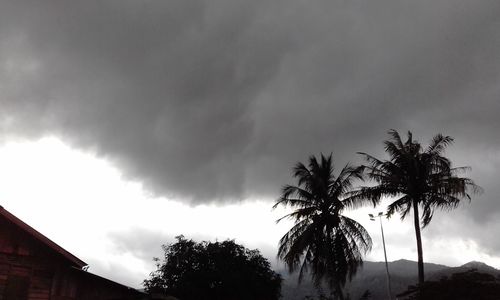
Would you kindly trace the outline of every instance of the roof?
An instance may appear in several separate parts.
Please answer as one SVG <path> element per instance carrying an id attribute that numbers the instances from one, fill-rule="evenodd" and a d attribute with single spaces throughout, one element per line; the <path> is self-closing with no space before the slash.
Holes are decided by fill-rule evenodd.
<path id="1" fill-rule="evenodd" d="M 139 290 L 129 286 L 124 285 L 106 278 L 89 272 L 82 269 L 74 268 L 72 268 L 73 271 L 82 276 L 86 276 L 86 277 L 110 284 L 130 292 L 142 295 L 146 295 L 148 294 L 143 291 Z"/>
<path id="2" fill-rule="evenodd" d="M 89 265 L 61 247 L 51 240 L 9 212 L 0 205 L 0 215 L 15 225 L 34 238 L 47 246 L 61 256 L 72 263 L 75 267 L 82 268 Z"/>

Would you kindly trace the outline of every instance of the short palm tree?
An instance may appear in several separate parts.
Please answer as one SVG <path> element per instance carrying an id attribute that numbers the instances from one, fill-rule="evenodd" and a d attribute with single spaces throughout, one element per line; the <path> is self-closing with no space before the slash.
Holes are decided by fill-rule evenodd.
<path id="1" fill-rule="evenodd" d="M 280 239 L 278 253 L 278 257 L 284 261 L 289 271 L 299 270 L 299 283 L 306 272 L 310 273 L 317 288 L 324 282 L 328 284 L 331 291 L 339 299 L 344 299 L 342 290 L 348 278 L 351 279 L 362 262 L 362 255 L 371 249 L 372 242 L 368 233 L 361 225 L 351 218 L 342 215 L 345 209 L 355 206 L 351 199 L 345 195 L 351 191 L 354 181 L 362 179 L 363 171 L 361 167 L 355 168 L 347 164 L 335 178 L 331 154 L 327 157 L 321 155 L 320 163 L 314 156 L 310 156 L 308 167 L 301 163 L 297 163 L 293 170 L 293 174 L 298 180 L 297 186 L 287 185 L 283 187 L 281 194 L 274 207 L 280 206 L 291 207 L 293 211 L 277 221 L 287 218 L 295 221 L 294 226 Z"/>
<path id="2" fill-rule="evenodd" d="M 361 188 L 357 195 L 376 204 L 383 197 L 397 198 L 388 207 L 388 217 L 396 212 L 400 213 L 402 220 L 413 210 L 415 232 L 416 236 L 418 257 L 418 270 L 419 284 L 424 283 L 424 271 L 421 232 L 420 224 L 424 227 L 430 223 L 436 208 L 447 210 L 457 207 L 462 199 L 471 199 L 469 191 L 477 192 L 481 189 L 470 179 L 458 175 L 470 168 L 466 167 L 453 168 L 450 160 L 443 156 L 444 149 L 454 141 L 451 137 L 439 134 L 433 137 L 428 147 L 424 149 L 417 141 L 413 140 L 411 132 L 408 132 L 407 139 L 404 143 L 396 130 L 389 131 L 390 138 L 384 142 L 385 150 L 389 155 L 389 160 L 380 160 L 365 153 L 361 153 L 366 159 L 368 164 L 365 168 L 368 177 L 377 183 L 375 186 Z"/>

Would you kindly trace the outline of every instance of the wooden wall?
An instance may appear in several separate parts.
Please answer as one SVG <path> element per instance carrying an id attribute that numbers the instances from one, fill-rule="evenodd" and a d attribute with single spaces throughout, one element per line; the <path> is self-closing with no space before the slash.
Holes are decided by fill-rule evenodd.
<path id="1" fill-rule="evenodd" d="M 66 259 L 7 220 L 0 218 L 0 300 L 116 300 L 129 300 L 143 299 L 145 295 L 117 283 L 75 268 Z"/>
<path id="2" fill-rule="evenodd" d="M 63 260 L 50 250 L 47 246 L 36 240 L 13 224 L 6 220 L 0 218 L 0 300 L 49 300 L 51 295 L 54 276 L 59 268 L 64 264 Z"/>

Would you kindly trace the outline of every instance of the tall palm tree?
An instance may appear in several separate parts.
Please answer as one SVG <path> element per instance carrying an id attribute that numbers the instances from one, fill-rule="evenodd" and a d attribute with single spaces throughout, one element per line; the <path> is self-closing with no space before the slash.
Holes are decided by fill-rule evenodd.
<path id="1" fill-rule="evenodd" d="M 319 289 L 322 282 L 326 282 L 334 295 L 338 299 L 344 299 L 342 290 L 348 278 L 351 279 L 362 262 L 362 255 L 371 249 L 372 241 L 367 231 L 356 221 L 343 215 L 344 210 L 356 206 L 349 197 L 344 196 L 353 188 L 354 181 L 362 179 L 363 171 L 361 167 L 355 168 L 347 164 L 335 178 L 331 154 L 327 157 L 321 155 L 320 163 L 314 156 L 310 156 L 308 167 L 299 162 L 293 169 L 293 176 L 297 178 L 297 186 L 287 185 L 283 187 L 280 197 L 273 207 L 283 206 L 295 209 L 277 221 L 287 218 L 294 220 L 294 226 L 280 239 L 278 253 L 278 257 L 284 261 L 289 271 L 299 270 L 299 283 L 306 272 L 310 272 L 315 286 Z"/>
<path id="2" fill-rule="evenodd" d="M 412 138 L 412 133 L 408 132 L 407 139 L 404 143 L 396 130 L 389 130 L 390 138 L 384 142 L 385 150 L 389 155 L 389 160 L 380 160 L 365 153 L 359 153 L 364 156 L 368 163 L 365 167 L 368 177 L 378 184 L 374 186 L 361 188 L 357 194 L 359 198 L 372 201 L 375 205 L 383 197 L 391 197 L 397 199 L 388 206 L 387 212 L 389 217 L 397 211 L 403 220 L 413 209 L 414 224 L 417 244 L 418 260 L 418 272 L 419 284 L 424 283 L 424 271 L 421 232 L 421 225 L 422 229 L 429 224 L 436 208 L 447 210 L 457 207 L 462 199 L 471 199 L 469 192 L 479 192 L 480 188 L 471 179 L 459 176 L 459 174 L 468 171 L 468 167 L 453 168 L 450 160 L 443 156 L 445 148 L 453 142 L 453 138 L 439 134 L 433 137 L 428 147 L 423 149 L 421 145 Z M 421 216 L 418 210 L 421 209 Z"/>

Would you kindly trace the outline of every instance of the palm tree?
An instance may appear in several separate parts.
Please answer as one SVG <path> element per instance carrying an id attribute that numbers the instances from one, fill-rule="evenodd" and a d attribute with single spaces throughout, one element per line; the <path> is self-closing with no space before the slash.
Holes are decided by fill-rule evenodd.
<path id="1" fill-rule="evenodd" d="M 471 168 L 465 167 L 453 168 L 450 160 L 443 156 L 444 149 L 453 142 L 453 138 L 439 134 L 433 137 L 425 151 L 420 144 L 412 138 L 412 133 L 408 132 L 407 139 L 404 143 L 396 130 L 389 130 L 390 138 L 384 142 L 385 150 L 389 155 L 389 160 L 380 160 L 365 153 L 358 153 L 364 156 L 368 163 L 365 169 L 368 177 L 378 184 L 374 186 L 361 188 L 357 193 L 359 199 L 363 198 L 377 204 L 382 197 L 392 197 L 397 199 L 388 206 L 387 213 L 389 217 L 396 212 L 400 213 L 402 220 L 413 210 L 415 232 L 416 236 L 418 257 L 418 272 L 419 284 L 424 283 L 424 269 L 420 223 L 423 228 L 429 224 L 436 208 L 447 210 L 457 207 L 462 199 L 471 199 L 469 193 L 470 189 L 475 193 L 481 190 L 471 179 L 457 176 Z M 419 209 L 423 210 L 420 216 Z"/>
<path id="2" fill-rule="evenodd" d="M 336 178 L 333 173 L 332 157 L 330 153 L 328 157 L 322 155 L 319 163 L 314 155 L 310 157 L 308 167 L 299 162 L 293 169 L 293 175 L 298 181 L 297 186 L 289 185 L 284 186 L 280 197 L 272 208 L 282 206 L 294 208 L 292 212 L 279 219 L 278 222 L 286 218 L 294 220 L 294 225 L 279 241 L 278 258 L 284 261 L 289 271 L 293 272 L 299 269 L 299 283 L 306 272 L 310 272 L 315 286 L 320 290 L 322 282 L 326 282 L 335 297 L 339 299 L 344 299 L 342 290 L 347 278 L 351 279 L 362 262 L 362 255 L 371 249 L 372 241 L 367 231 L 356 221 L 343 215 L 344 210 L 355 206 L 351 198 L 344 196 L 352 189 L 354 181 L 362 179 L 363 169 L 359 167 L 345 166 Z"/>

